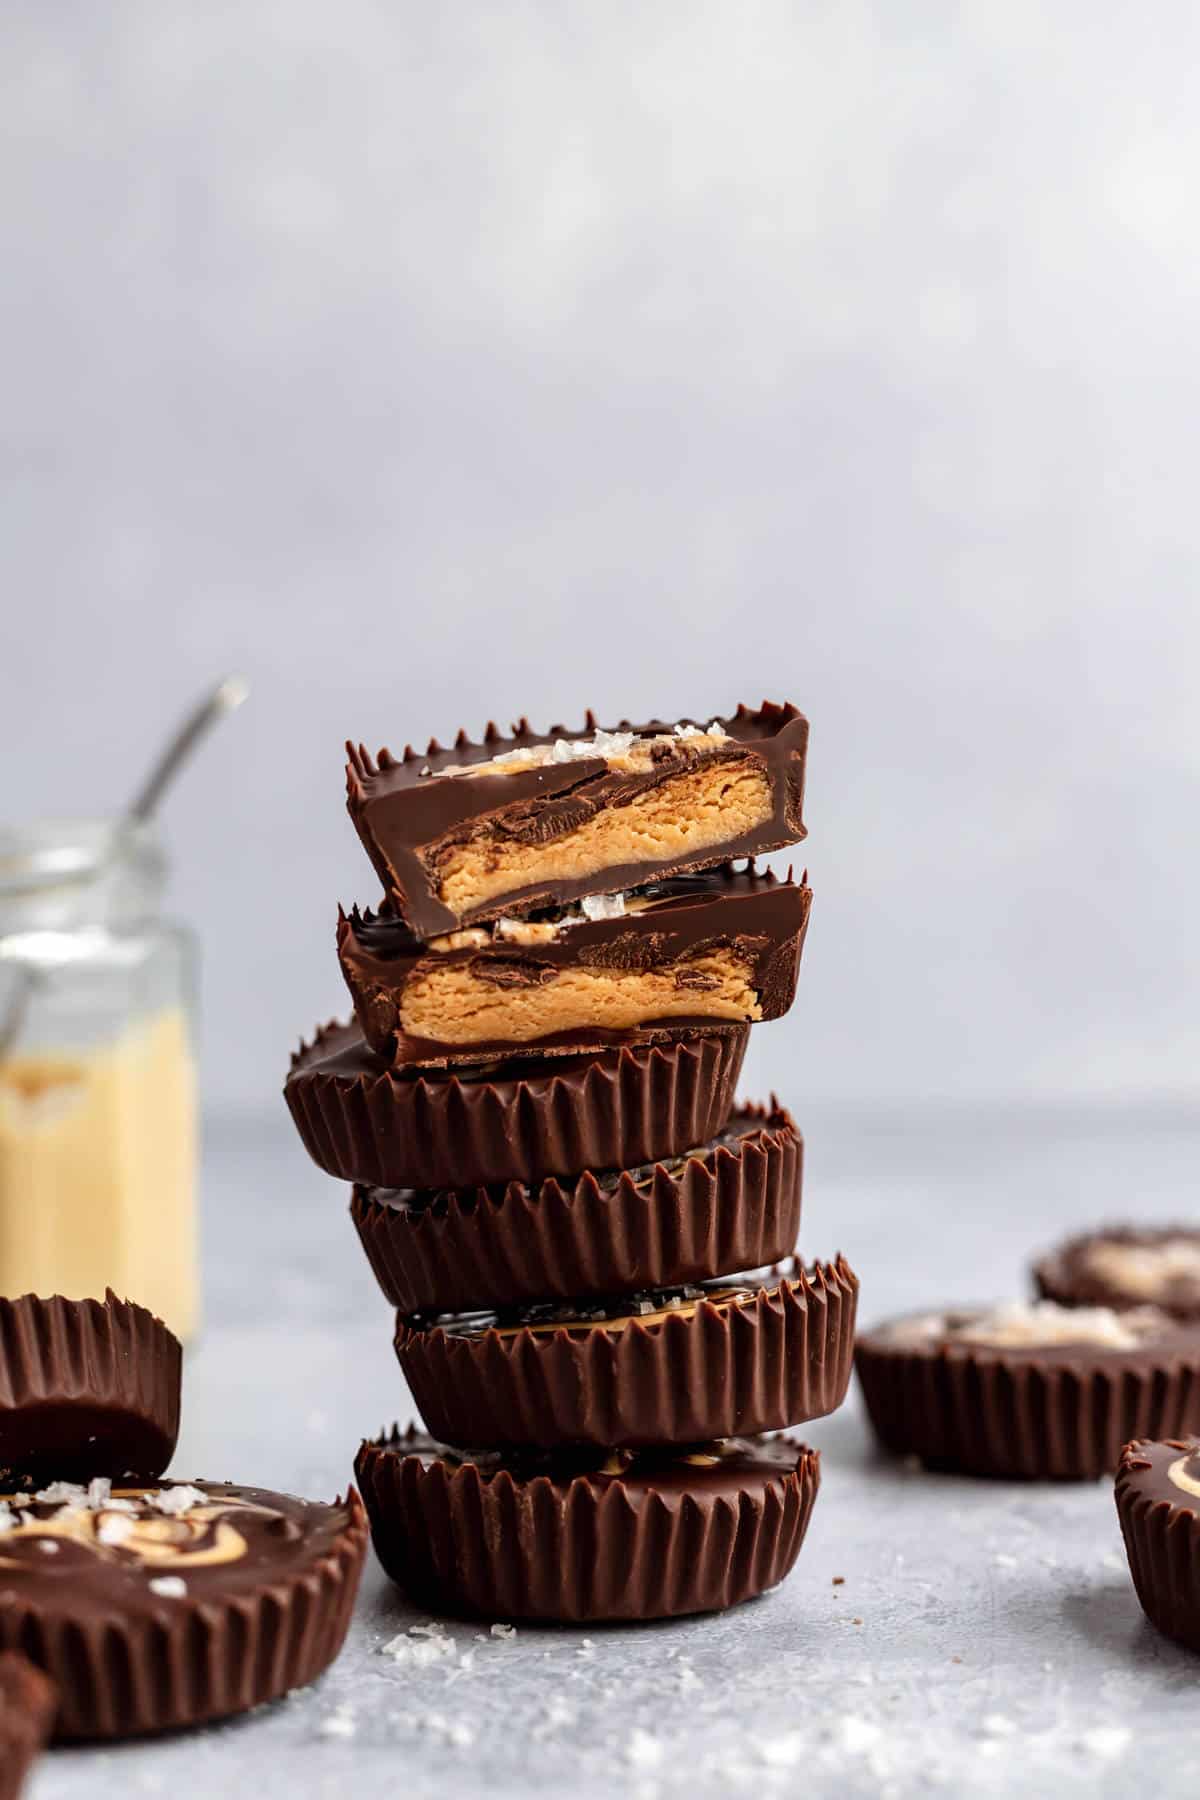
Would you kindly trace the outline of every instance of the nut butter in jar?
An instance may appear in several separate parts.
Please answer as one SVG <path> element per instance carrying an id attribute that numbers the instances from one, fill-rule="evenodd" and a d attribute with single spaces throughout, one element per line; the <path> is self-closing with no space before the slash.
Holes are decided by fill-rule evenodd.
<path id="1" fill-rule="evenodd" d="M 196 1219 L 196 1081 L 191 1025 L 194 948 L 191 934 L 160 915 L 167 863 L 153 827 L 85 821 L 0 831 L 0 1294 L 59 1293 L 71 1298 L 102 1297 L 107 1288 L 154 1311 L 182 1338 L 194 1334 L 198 1318 Z"/>

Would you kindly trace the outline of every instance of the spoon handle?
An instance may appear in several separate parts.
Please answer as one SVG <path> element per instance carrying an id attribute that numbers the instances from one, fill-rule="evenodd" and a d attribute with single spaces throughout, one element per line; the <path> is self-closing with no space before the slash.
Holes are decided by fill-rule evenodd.
<path id="1" fill-rule="evenodd" d="M 244 678 L 236 675 L 227 678 L 184 720 L 156 762 L 130 807 L 127 816 L 130 820 L 140 823 L 148 819 L 156 809 L 163 793 L 195 746 L 217 720 L 236 709 L 247 697 L 250 688 Z"/>

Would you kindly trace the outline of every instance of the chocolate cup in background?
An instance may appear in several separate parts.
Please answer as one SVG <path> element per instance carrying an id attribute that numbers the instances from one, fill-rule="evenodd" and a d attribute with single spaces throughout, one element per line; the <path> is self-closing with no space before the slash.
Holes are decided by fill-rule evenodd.
<path id="1" fill-rule="evenodd" d="M 916 1455 L 930 1470 L 1004 1479 L 1041 1480 L 1093 1480 L 1116 1470 L 1123 1445 L 1135 1436 L 1175 1436 L 1200 1426 L 1200 1332 L 1167 1325 L 1162 1336 L 1128 1351 L 1084 1346 L 996 1347 L 938 1341 L 925 1345 L 898 1345 L 881 1331 L 860 1336 L 854 1358 L 871 1425 L 882 1447 L 895 1455 Z"/>
<path id="2" fill-rule="evenodd" d="M 348 1628 L 366 1551 L 368 1523 L 357 1493 L 328 1506 L 228 1484 L 198 1484 L 215 1501 L 238 1496 L 276 1516 L 237 1521 L 250 1546 L 240 1560 L 180 1568 L 184 1592 L 158 1593 L 149 1583 L 175 1572 L 159 1540 L 153 1562 L 135 1561 L 128 1542 L 102 1555 L 74 1542 L 55 1558 L 33 1557 L 36 1540 L 25 1538 L 26 1562 L 14 1564 L 19 1540 L 5 1534 L 4 1595 L 0 1604 L 0 1649 L 17 1648 L 58 1686 L 60 1702 L 55 1736 L 62 1741 L 108 1740 L 167 1732 L 244 1712 L 313 1682 L 339 1653 Z M 52 1518 L 55 1506 L 30 1503 L 40 1524 Z"/>
<path id="3" fill-rule="evenodd" d="M 372 1050 L 390 1064 L 433 1067 L 478 1062 L 481 1058 L 593 1053 L 629 1042 L 630 1035 L 662 1041 L 734 1024 L 772 1021 L 793 1005 L 812 896 L 807 884 L 778 879 L 771 871 L 725 867 L 653 884 L 637 893 L 637 906 L 617 916 L 545 924 L 550 940 L 521 943 L 509 936 L 437 949 L 418 939 L 394 913 L 339 912 L 337 951 L 356 1017 Z M 472 1043 L 411 1034 L 402 1023 L 414 989 L 454 971 L 474 985 L 477 998 L 509 1005 L 514 991 L 554 1000 L 561 977 L 574 975 L 582 983 L 570 1015 L 574 1022 L 534 1036 L 530 1020 L 523 1041 L 499 1028 L 493 1037 Z M 706 973 L 694 961 L 720 953 L 739 959 L 754 1007 L 734 1020 L 705 1005 Z M 615 1028 L 597 1024 L 594 1010 L 604 1005 L 604 981 L 657 978 L 657 1005 L 679 1003 L 669 1016 L 659 1016 L 649 999 L 642 1017 Z"/>
<path id="4" fill-rule="evenodd" d="M 1195 1245 L 1200 1254 L 1200 1231 L 1193 1225 L 1166 1226 L 1150 1229 L 1124 1225 L 1098 1229 L 1066 1240 L 1034 1263 L 1032 1273 L 1038 1295 L 1066 1306 L 1104 1306 L 1121 1312 L 1150 1303 L 1180 1321 L 1200 1321 L 1200 1279 L 1182 1275 L 1157 1287 L 1153 1293 L 1137 1293 L 1121 1287 L 1089 1265 L 1089 1253 L 1100 1244 L 1132 1249 L 1151 1249 L 1168 1241 L 1184 1240 Z"/>
<path id="5" fill-rule="evenodd" d="M 1134 1441 L 1125 1446 L 1115 1480 L 1115 1502 L 1135 1589 L 1146 1618 L 1163 1634 L 1197 1652 L 1200 1647 L 1200 1498 L 1177 1486 L 1168 1472 L 1185 1458 L 1191 1480 L 1200 1475 L 1200 1444 L 1192 1438 L 1157 1442 Z"/>
<path id="6" fill-rule="evenodd" d="M 718 1134 L 732 1110 L 749 1027 L 731 1027 L 657 1045 L 638 1042 L 594 1056 L 487 1064 L 479 1072 L 393 1071 L 369 1051 L 357 1026 L 330 1025 L 294 1057 L 284 1094 L 305 1147 L 321 1169 L 344 1180 L 384 1188 L 466 1188 L 575 1175 L 586 1169 L 628 1168 L 682 1155 Z"/>
<path id="7" fill-rule="evenodd" d="M 790 1254 L 800 1226 L 803 1141 L 787 1111 L 746 1106 L 739 1109 L 719 1137 L 682 1159 L 606 1174 L 582 1173 L 571 1186 L 551 1177 L 539 1184 L 425 1193 L 355 1188 L 350 1211 L 366 1254 L 386 1299 L 401 1313 L 456 1312 L 550 1299 L 609 1294 L 699 1282 L 730 1270 L 767 1266 Z"/>
<path id="8" fill-rule="evenodd" d="M 145 1308 L 118 1299 L 110 1290 L 104 1301 L 28 1296 L 0 1300 L 0 1489 L 59 1479 L 85 1482 L 95 1476 L 150 1482 L 162 1473 L 174 1453 L 179 1427 L 182 1346 L 165 1325 Z"/>
<path id="9" fill-rule="evenodd" d="M 843 1259 L 806 1270 L 794 1265 L 714 1284 L 714 1294 L 735 1286 L 748 1290 L 745 1300 L 688 1299 L 685 1310 L 666 1311 L 647 1321 L 633 1313 L 618 1320 L 507 1327 L 464 1319 L 436 1322 L 399 1318 L 395 1349 L 417 1406 L 431 1433 L 449 1445 L 554 1448 L 565 1446 L 662 1446 L 757 1434 L 810 1421 L 833 1411 L 843 1400 L 851 1373 L 858 1280 Z"/>
<path id="10" fill-rule="evenodd" d="M 702 1446 L 693 1458 L 635 1457 L 615 1474 L 571 1456 L 508 1462 L 486 1453 L 467 1461 L 411 1429 L 362 1446 L 354 1465 L 370 1518 L 375 1550 L 387 1574 L 420 1605 L 469 1616 L 568 1623 L 642 1621 L 723 1609 L 755 1597 L 786 1578 L 800 1552 L 819 1485 L 818 1453 L 785 1438 L 714 1446 L 715 1460 Z"/>
<path id="11" fill-rule="evenodd" d="M 0 1653 L 0 1800 L 17 1800 L 30 1766 L 49 1738 L 58 1705 L 58 1696 L 53 1683 L 21 1654 L 12 1651 Z"/>

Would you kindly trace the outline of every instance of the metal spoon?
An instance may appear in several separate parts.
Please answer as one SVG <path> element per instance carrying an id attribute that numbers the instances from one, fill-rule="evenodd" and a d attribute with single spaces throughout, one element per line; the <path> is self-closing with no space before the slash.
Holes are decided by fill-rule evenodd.
<path id="1" fill-rule="evenodd" d="M 155 813 L 163 795 L 187 760 L 216 722 L 239 707 L 249 694 L 249 685 L 243 677 L 234 674 L 226 678 L 181 721 L 161 751 L 129 808 L 116 822 L 107 848 L 89 872 L 89 877 L 100 874 L 119 849 L 129 828 L 145 825 Z M 40 972 L 28 965 L 16 966 L 17 992 L 0 1025 L 0 1063 L 8 1056 L 24 1024 L 29 1002 L 41 979 Z"/>

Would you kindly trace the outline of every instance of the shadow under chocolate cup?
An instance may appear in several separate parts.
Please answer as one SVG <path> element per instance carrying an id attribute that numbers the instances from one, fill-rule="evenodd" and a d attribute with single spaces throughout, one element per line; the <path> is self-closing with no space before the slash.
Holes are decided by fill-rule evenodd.
<path id="1" fill-rule="evenodd" d="M 119 1299 L 110 1291 L 104 1301 L 28 1296 L 0 1300 L 0 1492 L 58 1479 L 85 1482 L 95 1477 L 154 1479 L 167 1467 L 174 1452 L 179 1428 L 182 1351 L 172 1332 L 146 1308 Z"/>
<path id="2" fill-rule="evenodd" d="M 1055 1341 L 987 1341 L 997 1314 L 984 1308 L 919 1315 L 887 1323 L 859 1336 L 854 1360 L 871 1424 L 882 1447 L 893 1454 L 914 1455 L 933 1470 L 1007 1479 L 1084 1480 L 1115 1472 L 1123 1445 L 1135 1436 L 1176 1436 L 1200 1426 L 1200 1333 L 1150 1309 L 1120 1315 L 1041 1302 L 1027 1310 L 1020 1302 L 1001 1311 L 1041 1317 L 1044 1331 L 1055 1333 Z"/>
<path id="3" fill-rule="evenodd" d="M 330 1025 L 294 1057 L 284 1092 L 300 1137 L 318 1166 L 341 1179 L 373 1186 L 423 1189 L 464 1188 L 576 1175 L 586 1169 L 627 1168 L 685 1154 L 719 1133 L 731 1113 L 749 1028 L 740 1025 L 657 1044 L 636 1040 L 598 1055 L 493 1062 L 453 1072 L 390 1068 L 369 1050 L 357 1025 Z"/>
<path id="4" fill-rule="evenodd" d="M 398 1319 L 395 1349 L 417 1406 L 432 1435 L 452 1445 L 544 1448 L 577 1445 L 632 1447 L 690 1444 L 728 1436 L 747 1436 L 804 1423 L 833 1411 L 843 1400 L 851 1372 L 858 1280 L 841 1256 L 834 1263 L 763 1271 L 672 1292 L 518 1309 L 510 1313 Z"/>
<path id="5" fill-rule="evenodd" d="M 729 1269 L 757 1268 L 785 1258 L 796 1243 L 800 1225 L 803 1141 L 787 1111 L 743 1105 L 714 1139 L 678 1158 L 627 1170 L 580 1174 L 573 1183 L 550 1177 L 538 1184 L 425 1192 L 355 1187 L 350 1210 L 363 1247 L 385 1297 L 400 1313 L 451 1312 L 703 1282 Z"/>
<path id="6" fill-rule="evenodd" d="M 1195 1651 L 1200 1651 L 1200 1442 L 1191 1437 L 1159 1441 L 1132 1441 L 1124 1447 L 1116 1477 L 1115 1502 L 1137 1597 L 1147 1618 L 1161 1633 Z"/>
<path id="7" fill-rule="evenodd" d="M 355 1461 L 377 1555 L 389 1576 L 417 1602 L 435 1610 L 501 1620 L 589 1623 L 643 1621 L 724 1609 L 757 1596 L 786 1578 L 800 1551 L 820 1484 L 818 1453 L 790 1439 L 732 1439 L 676 1452 L 620 1452 L 516 1458 L 489 1452 L 456 1452 L 411 1429 L 363 1444 Z"/>

